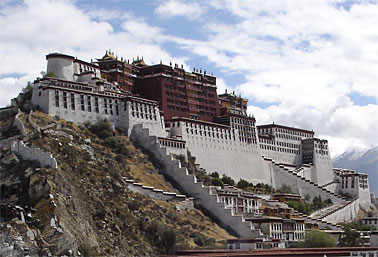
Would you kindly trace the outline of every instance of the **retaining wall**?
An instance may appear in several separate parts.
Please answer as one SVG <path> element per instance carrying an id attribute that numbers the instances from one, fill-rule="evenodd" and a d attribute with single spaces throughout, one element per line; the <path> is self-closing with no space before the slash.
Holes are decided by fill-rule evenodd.
<path id="1" fill-rule="evenodd" d="M 11 149 L 15 154 L 20 155 L 23 160 L 39 161 L 41 165 L 41 167 L 48 168 L 57 168 L 57 162 L 55 158 L 49 153 L 45 152 L 38 148 L 31 147 L 27 147 L 22 141 L 18 141 L 16 140 L 12 143 L 11 148 Z"/>

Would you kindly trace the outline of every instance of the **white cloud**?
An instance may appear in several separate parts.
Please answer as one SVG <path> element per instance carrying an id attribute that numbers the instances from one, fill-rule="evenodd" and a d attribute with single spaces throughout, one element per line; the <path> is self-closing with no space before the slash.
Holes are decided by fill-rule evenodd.
<path id="1" fill-rule="evenodd" d="M 11 99 L 17 97 L 18 95 L 21 91 L 27 84 L 27 82 L 33 79 L 29 76 L 23 76 L 19 78 L 9 77 L 7 77 L 0 79 L 0 92 L 1 90 L 0 98 L 0 102 L 3 106 L 7 106 L 10 105 Z"/>
<path id="2" fill-rule="evenodd" d="M 193 1 L 170 0 L 168 1 L 164 1 L 155 9 L 155 13 L 161 17 L 164 18 L 171 18 L 175 16 L 180 16 L 185 17 L 191 20 L 197 19 L 201 17 L 205 11 L 204 6 L 206 5 L 201 5 L 200 3 Z"/>
<path id="3" fill-rule="evenodd" d="M 5 5 L 0 11 L 0 58 L 5 65 L 0 66 L 0 89 L 0 106 L 5 106 L 9 104 L 9 98 L 14 96 L 16 92 L 26 85 L 27 80 L 14 78 L 8 74 L 17 73 L 26 74 L 25 79 L 34 80 L 40 72 L 46 69 L 45 55 L 51 52 L 60 52 L 72 55 L 87 61 L 103 55 L 106 49 L 111 49 L 120 57 L 131 59 L 137 55 L 144 56 L 147 63 L 158 63 L 162 59 L 164 63 L 175 62 L 185 64 L 186 57 L 174 57 L 159 44 L 170 39 L 158 28 L 150 25 L 126 12 L 122 13 L 121 31 L 115 31 L 108 21 L 113 11 L 99 10 L 92 12 L 78 8 L 70 1 L 27 0 L 21 4 L 11 5 Z M 8 91 L 11 86 L 16 90 Z M 116 19 L 120 19 L 119 14 Z"/>
<path id="4" fill-rule="evenodd" d="M 310 6 L 307 0 L 293 1 L 269 1 L 265 0 L 247 1 L 238 0 L 210 1 L 164 1 L 154 11 L 160 17 L 186 17 L 188 22 L 195 20 L 202 34 L 200 39 L 188 39 L 171 35 L 163 28 L 151 25 L 140 15 L 136 17 L 130 12 L 124 10 L 90 9 L 80 9 L 70 1 L 26 0 L 23 4 L 2 3 L 0 11 L 0 57 L 5 65 L 0 65 L 0 106 L 5 106 L 15 94 L 46 67 L 45 55 L 50 52 L 61 52 L 73 55 L 85 60 L 102 56 L 108 48 L 127 59 L 142 55 L 147 63 L 170 63 L 185 64 L 193 55 L 204 57 L 222 72 L 240 76 L 243 83 L 234 88 L 225 76 L 217 78 L 218 92 L 222 93 L 227 88 L 250 99 L 249 104 L 260 103 L 272 103 L 267 108 L 249 106 L 249 111 L 256 116 L 258 124 L 273 122 L 308 129 L 313 129 L 319 137 L 330 139 L 330 149 L 339 152 L 348 145 L 363 147 L 378 144 L 377 103 L 361 106 L 355 105 L 349 95 L 357 94 L 378 100 L 377 82 L 378 78 L 378 34 L 375 29 L 378 19 L 378 5 L 363 1 L 356 2 L 349 9 L 337 7 L 338 1 L 325 0 L 313 1 Z M 163 47 L 167 42 L 190 52 L 186 57 L 175 57 L 170 53 L 171 49 Z M 12 78 L 12 73 L 26 74 L 19 78 Z M 116 21 L 120 26 L 115 31 L 112 25 Z M 205 19 L 205 11 L 212 19 Z"/>
<path id="5" fill-rule="evenodd" d="M 227 84 L 223 78 L 218 77 L 216 78 L 217 90 L 217 94 L 221 94 L 225 93 L 226 89 L 229 92 L 233 91 L 231 90 L 233 89 L 229 86 Z"/>
<path id="6" fill-rule="evenodd" d="M 378 120 L 375 116 L 378 111 L 377 102 L 364 106 L 355 105 L 349 95 L 353 93 L 378 99 L 377 83 L 378 79 L 378 35 L 374 27 L 378 22 L 378 5 L 369 3 L 353 4 L 348 12 L 345 8 L 336 8 L 333 1 L 314 1 L 309 6 L 308 1 L 251 1 L 225 0 L 221 4 L 212 2 L 211 6 L 239 18 L 231 22 L 225 19 L 207 24 L 207 40 L 195 41 L 181 41 L 182 47 L 206 58 L 225 72 L 234 72 L 244 77 L 245 81 L 236 88 L 237 92 L 251 99 L 249 103 L 253 105 L 254 101 L 273 104 L 267 108 L 249 107 L 249 111 L 256 116 L 259 124 L 274 121 L 281 124 L 315 130 L 316 134 L 334 140 L 345 149 L 348 144 L 363 147 L 378 145 Z M 345 140 L 344 144 L 338 142 Z"/>

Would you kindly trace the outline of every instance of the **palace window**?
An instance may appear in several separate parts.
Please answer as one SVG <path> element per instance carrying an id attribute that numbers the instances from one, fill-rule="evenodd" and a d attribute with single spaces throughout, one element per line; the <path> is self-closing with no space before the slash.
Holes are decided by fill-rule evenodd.
<path id="1" fill-rule="evenodd" d="M 55 106 L 58 107 L 59 107 L 59 91 L 57 90 L 55 90 Z"/>
<path id="2" fill-rule="evenodd" d="M 64 108 L 68 109 L 66 108 L 68 108 L 67 105 L 67 93 L 65 92 L 63 92 L 63 104 Z"/>
<path id="3" fill-rule="evenodd" d="M 75 110 L 75 98 L 74 93 L 72 93 L 70 94 L 71 98 L 71 109 L 74 110 Z"/>
<path id="4" fill-rule="evenodd" d="M 117 115 L 119 115 L 119 111 L 118 100 L 115 100 L 116 114 Z"/>
<path id="5" fill-rule="evenodd" d="M 95 97 L 95 112 L 98 113 L 99 113 L 99 102 L 98 97 Z"/>
<path id="6" fill-rule="evenodd" d="M 84 95 L 80 95 L 80 107 L 82 111 L 85 111 L 85 104 Z"/>
<path id="7" fill-rule="evenodd" d="M 87 111 L 90 112 L 92 111 L 91 102 L 91 97 L 89 96 L 87 96 L 87 103 L 88 107 L 87 105 Z"/>
<path id="8" fill-rule="evenodd" d="M 104 98 L 104 106 L 105 114 L 108 114 L 108 107 L 107 100 L 108 99 Z"/>

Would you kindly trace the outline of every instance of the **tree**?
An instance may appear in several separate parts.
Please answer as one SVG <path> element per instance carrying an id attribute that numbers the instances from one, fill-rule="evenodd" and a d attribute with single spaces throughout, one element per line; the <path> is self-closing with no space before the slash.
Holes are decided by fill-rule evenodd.
<path id="1" fill-rule="evenodd" d="M 245 189 L 250 186 L 250 183 L 247 181 L 241 178 L 238 182 L 236 186 L 237 187 L 240 189 Z"/>
<path id="2" fill-rule="evenodd" d="M 327 198 L 324 202 L 325 205 L 332 205 L 333 203 L 331 199 L 329 198 Z"/>
<path id="3" fill-rule="evenodd" d="M 286 184 L 282 184 L 281 188 L 276 191 L 279 193 L 293 193 L 291 188 L 290 186 Z"/>
<path id="4" fill-rule="evenodd" d="M 293 208 L 298 211 L 307 215 L 309 215 L 312 211 L 310 205 L 301 199 L 302 200 L 296 201 L 289 201 L 288 204 L 289 207 Z"/>
<path id="5" fill-rule="evenodd" d="M 351 247 L 358 246 L 361 244 L 361 240 L 360 233 L 354 230 L 353 231 L 349 225 L 346 225 L 344 228 L 344 232 L 339 238 L 339 245 L 345 247 Z"/>
<path id="6" fill-rule="evenodd" d="M 320 195 L 319 196 L 315 196 L 313 199 L 312 204 L 312 208 L 316 210 L 316 209 L 320 209 L 324 207 L 324 204 Z"/>
<path id="7" fill-rule="evenodd" d="M 303 246 L 307 248 L 316 247 L 316 248 L 321 247 L 335 247 L 336 245 L 336 239 L 329 234 L 319 231 L 311 231 L 306 233 L 305 240 Z"/>
<path id="8" fill-rule="evenodd" d="M 218 177 L 219 178 L 212 177 L 211 180 L 211 185 L 215 186 L 219 186 L 223 187 L 224 185 L 223 180 Z"/>
<path id="9" fill-rule="evenodd" d="M 220 177 L 218 172 L 214 172 L 209 175 L 214 178 L 219 178 Z"/>
<path id="10" fill-rule="evenodd" d="M 230 177 L 224 174 L 223 173 L 222 180 L 224 184 L 229 184 L 227 185 L 233 186 L 235 185 L 235 181 Z"/>

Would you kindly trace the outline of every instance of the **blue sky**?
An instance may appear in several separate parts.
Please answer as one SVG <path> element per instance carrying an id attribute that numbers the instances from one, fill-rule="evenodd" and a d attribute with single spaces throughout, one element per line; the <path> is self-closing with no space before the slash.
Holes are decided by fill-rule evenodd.
<path id="1" fill-rule="evenodd" d="M 4 63 L 0 67 L 0 106 L 6 106 L 28 81 L 32 81 L 46 69 L 45 54 L 52 52 L 62 52 L 88 61 L 102 56 L 108 48 L 128 60 L 142 55 L 147 63 L 169 62 L 181 64 L 188 70 L 195 68 L 213 72 L 217 79 L 218 93 L 223 93 L 226 88 L 249 99 L 249 112 L 255 116 L 258 124 L 273 122 L 308 129 L 313 129 L 317 136 L 330 141 L 332 155 L 337 155 L 350 148 L 365 149 L 378 145 L 378 85 L 378 32 L 375 28 L 378 23 L 378 1 L 302 0 L 256 0 L 252 1 L 234 0 L 211 0 L 194 1 L 188 0 L 146 1 L 112 0 L 108 1 L 34 0 L 15 1 L 1 0 L 0 8 L 0 56 Z"/>

